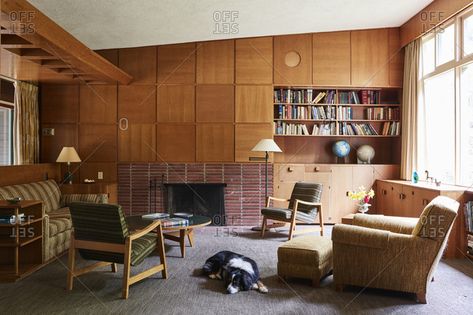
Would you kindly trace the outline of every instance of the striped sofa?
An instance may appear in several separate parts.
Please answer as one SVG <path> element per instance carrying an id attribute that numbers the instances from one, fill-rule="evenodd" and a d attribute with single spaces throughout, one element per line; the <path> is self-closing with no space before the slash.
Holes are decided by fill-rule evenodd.
<path id="1" fill-rule="evenodd" d="M 46 262 L 61 254 L 68 249 L 69 246 L 72 223 L 68 206 L 73 202 L 108 203 L 108 198 L 107 194 L 62 194 L 58 185 L 53 179 L 39 182 L 24 184 L 0 187 L 0 200 L 16 197 L 20 197 L 25 200 L 39 200 L 43 201 L 43 213 L 44 217 L 43 224 L 43 261 Z"/>

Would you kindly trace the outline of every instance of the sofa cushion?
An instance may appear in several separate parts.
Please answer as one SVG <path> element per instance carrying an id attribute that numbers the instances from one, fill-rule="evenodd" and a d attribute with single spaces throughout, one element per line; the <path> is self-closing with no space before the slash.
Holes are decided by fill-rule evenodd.
<path id="1" fill-rule="evenodd" d="M 278 262 L 284 262 L 295 263 L 303 265 L 312 265 L 316 268 L 320 264 L 332 258 L 332 242 L 329 238 L 325 238 L 321 236 L 301 236 L 286 242 L 278 247 Z"/>
<path id="2" fill-rule="evenodd" d="M 50 218 L 49 223 L 49 237 L 51 238 L 57 235 L 66 231 L 71 230 L 72 226 L 72 221 L 68 218 Z"/>
<path id="3" fill-rule="evenodd" d="M 48 214 L 50 218 L 66 218 L 70 219 L 71 217 L 69 207 L 63 207 L 56 210 L 49 212 Z"/>
<path id="4" fill-rule="evenodd" d="M 47 213 L 60 207 L 60 199 L 61 195 L 59 187 L 54 180 L 48 180 L 39 182 L 24 184 L 0 187 L 0 199 L 5 199 L 17 197 L 21 197 L 25 200 L 39 200 L 43 201 L 43 210 Z"/>

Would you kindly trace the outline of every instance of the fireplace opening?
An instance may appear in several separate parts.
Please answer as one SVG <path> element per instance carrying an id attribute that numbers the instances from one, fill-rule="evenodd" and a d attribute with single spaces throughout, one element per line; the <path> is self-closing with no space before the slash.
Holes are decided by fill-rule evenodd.
<path id="1" fill-rule="evenodd" d="M 165 183 L 165 208 L 167 212 L 171 214 L 179 212 L 183 212 L 206 216 L 212 218 L 212 225 L 225 225 L 225 201 L 224 199 L 226 183 Z"/>

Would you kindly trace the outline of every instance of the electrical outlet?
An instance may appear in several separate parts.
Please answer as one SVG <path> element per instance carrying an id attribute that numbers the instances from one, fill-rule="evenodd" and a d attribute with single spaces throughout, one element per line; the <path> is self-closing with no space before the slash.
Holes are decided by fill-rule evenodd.
<path id="1" fill-rule="evenodd" d="M 42 135 L 45 136 L 54 136 L 55 134 L 55 129 L 53 128 L 42 128 Z"/>
<path id="2" fill-rule="evenodd" d="M 99 171 L 97 177 L 99 180 L 103 180 L 103 172 L 101 171 Z"/>

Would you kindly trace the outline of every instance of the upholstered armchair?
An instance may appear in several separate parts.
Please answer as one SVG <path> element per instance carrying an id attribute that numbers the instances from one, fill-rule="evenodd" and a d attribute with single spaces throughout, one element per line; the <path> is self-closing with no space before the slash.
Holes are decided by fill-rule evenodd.
<path id="1" fill-rule="evenodd" d="M 283 199 L 270 196 L 267 198 L 266 207 L 261 210 L 261 213 L 263 217 L 261 232 L 261 237 L 264 237 L 265 228 L 268 228 L 267 220 L 271 220 L 277 222 L 282 222 L 284 225 L 290 223 L 289 235 L 288 239 L 291 240 L 295 232 L 296 225 L 298 222 L 303 223 L 314 224 L 319 215 L 320 233 L 323 237 L 323 219 L 322 204 L 320 203 L 322 192 L 322 184 L 301 182 L 296 182 L 293 190 L 290 199 Z M 288 202 L 288 207 L 286 208 L 271 207 L 271 202 L 273 201 Z M 305 232 L 312 232 L 312 230 L 305 230 Z"/>
<path id="2" fill-rule="evenodd" d="M 111 265 L 112 273 L 117 271 L 117 263 L 124 264 L 122 297 L 127 300 L 129 293 L 129 286 L 160 271 L 163 278 L 167 278 L 167 273 L 162 230 L 160 221 L 150 221 L 149 225 L 137 231 L 130 233 L 121 206 L 109 204 L 71 203 L 70 207 L 73 229 L 69 251 L 67 289 L 72 291 L 74 277 L 91 271 L 96 268 L 104 266 Z M 159 253 L 160 263 L 134 276 L 130 276 L 130 267 L 138 265 L 156 249 Z M 75 269 L 75 259 L 77 249 L 84 260 L 99 261 L 82 269 Z M 158 233 L 150 233 L 155 231 Z"/>
<path id="3" fill-rule="evenodd" d="M 441 196 L 431 201 L 424 209 L 419 219 L 382 216 L 376 216 L 357 214 L 354 218 L 353 225 L 338 224 L 334 226 L 332 233 L 333 249 L 333 273 L 335 286 L 338 290 L 342 290 L 344 285 L 350 285 L 394 290 L 415 293 L 420 303 L 426 303 L 426 295 L 428 286 L 433 279 L 433 275 L 446 246 L 448 238 L 458 211 L 459 203 L 452 199 Z"/>

